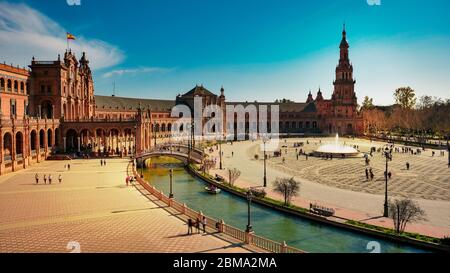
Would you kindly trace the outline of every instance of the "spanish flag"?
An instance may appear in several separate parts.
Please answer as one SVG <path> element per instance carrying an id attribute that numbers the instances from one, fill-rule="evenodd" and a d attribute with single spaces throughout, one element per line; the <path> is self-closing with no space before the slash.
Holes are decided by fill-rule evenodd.
<path id="1" fill-rule="evenodd" d="M 67 40 L 76 40 L 76 37 L 70 33 L 67 32 Z"/>

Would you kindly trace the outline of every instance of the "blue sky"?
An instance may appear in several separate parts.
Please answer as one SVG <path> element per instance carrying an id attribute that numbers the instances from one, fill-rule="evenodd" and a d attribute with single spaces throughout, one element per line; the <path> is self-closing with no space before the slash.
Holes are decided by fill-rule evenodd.
<path id="1" fill-rule="evenodd" d="M 93 64 L 96 94 L 110 95 L 115 81 L 118 96 L 174 99 L 177 94 L 189 90 L 196 84 L 202 84 L 216 93 L 223 84 L 228 100 L 269 101 L 282 97 L 304 102 L 310 88 L 315 93 L 320 86 L 326 97 L 331 97 L 334 69 L 338 61 L 342 24 L 346 22 L 351 57 L 357 82 L 356 89 L 360 101 L 365 94 L 374 98 L 377 104 L 391 104 L 393 89 L 407 84 L 416 90 L 418 96 L 425 94 L 450 98 L 450 20 L 448 15 L 450 1 L 380 0 L 380 5 L 369 5 L 366 0 L 306 0 L 302 1 L 236 0 L 157 0 L 81 0 L 81 6 L 69 6 L 66 0 L 42 0 L 0 1 L 0 60 L 26 66 L 33 55 L 38 59 L 55 59 L 65 48 L 65 30 L 72 33 L 79 39 L 71 45 L 79 57 L 84 49 Z"/>

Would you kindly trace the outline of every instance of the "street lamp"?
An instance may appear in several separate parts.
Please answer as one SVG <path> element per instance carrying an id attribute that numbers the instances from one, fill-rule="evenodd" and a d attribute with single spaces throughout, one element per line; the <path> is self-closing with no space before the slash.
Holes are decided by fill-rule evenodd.
<path id="1" fill-rule="evenodd" d="M 169 173 L 170 177 L 170 191 L 169 198 L 173 198 L 174 197 L 173 192 L 173 169 L 170 169 Z"/>
<path id="2" fill-rule="evenodd" d="M 246 232 L 248 233 L 252 232 L 251 217 L 251 206 L 252 194 L 250 188 L 247 192 L 248 209 L 248 223 L 246 228 Z"/>
<path id="3" fill-rule="evenodd" d="M 392 160 L 392 156 L 388 147 L 385 147 L 384 154 L 384 155 L 386 159 L 386 163 L 385 178 L 385 194 L 384 211 L 383 216 L 386 217 L 390 216 L 389 215 L 388 202 L 388 164 L 389 160 Z"/>
<path id="4" fill-rule="evenodd" d="M 264 170 L 263 183 L 264 187 L 267 187 L 267 183 L 266 168 L 266 157 L 267 159 L 266 152 L 266 145 L 267 139 L 265 138 L 263 138 L 264 153 L 263 157 L 264 155 Z"/>
<path id="5" fill-rule="evenodd" d="M 222 143 L 222 140 L 220 140 L 219 143 L 219 151 L 220 165 L 219 163 L 220 167 L 219 165 L 220 170 L 224 169 L 222 167 L 222 151 L 221 147 Z"/>
<path id="6" fill-rule="evenodd" d="M 447 136 L 447 144 L 448 158 L 448 165 L 450 169 L 450 145 L 449 140 L 450 136 Z"/>

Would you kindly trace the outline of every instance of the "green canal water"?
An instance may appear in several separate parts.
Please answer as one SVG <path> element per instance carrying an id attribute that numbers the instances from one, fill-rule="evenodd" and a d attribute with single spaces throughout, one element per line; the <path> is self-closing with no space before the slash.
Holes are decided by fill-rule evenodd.
<path id="1" fill-rule="evenodd" d="M 285 241 L 289 245 L 309 252 L 320 253 L 371 253 L 372 248 L 368 249 L 368 244 L 373 241 L 378 242 L 382 253 L 394 253 L 427 252 L 418 248 L 403 244 L 399 244 L 339 228 L 334 227 L 273 210 L 257 204 L 252 204 L 251 216 L 253 228 L 256 234 L 279 242 Z M 144 174 L 145 180 L 168 195 L 170 186 L 169 169 L 174 169 L 173 184 L 174 199 L 186 204 L 194 210 L 201 211 L 206 215 L 218 219 L 223 219 L 226 223 L 245 231 L 247 223 L 247 201 L 241 198 L 223 191 L 217 195 L 208 194 L 204 190 L 205 184 L 202 180 L 192 177 L 184 168 L 182 163 L 172 158 L 162 157 L 149 159 Z"/>

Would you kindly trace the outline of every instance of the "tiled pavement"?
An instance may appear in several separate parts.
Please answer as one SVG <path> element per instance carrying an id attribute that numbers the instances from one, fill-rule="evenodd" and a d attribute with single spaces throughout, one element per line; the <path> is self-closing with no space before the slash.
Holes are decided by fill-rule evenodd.
<path id="1" fill-rule="evenodd" d="M 244 247 L 228 238 L 214 234 L 186 236 L 187 228 L 184 222 L 164 208 L 145 197 L 134 187 L 126 187 L 124 181 L 126 174 L 127 160 L 108 160 L 107 167 L 101 167 L 98 161 L 90 160 L 71 161 L 71 172 L 64 169 L 65 162 L 46 162 L 35 165 L 30 169 L 0 177 L 0 252 L 71 252 L 67 247 L 68 243 L 74 241 L 80 244 L 81 252 L 247 252 L 255 250 Z M 63 182 L 44 185 L 41 180 L 44 173 L 52 173 L 55 181 L 59 174 L 63 174 Z M 41 183 L 36 185 L 34 181 L 35 172 L 40 173 Z"/>
<path id="2" fill-rule="evenodd" d="M 283 139 L 279 144 L 289 146 L 287 155 L 283 147 L 282 152 L 287 161 L 282 164 L 282 158 L 273 158 L 268 161 L 267 176 L 268 186 L 266 190 L 269 196 L 281 200 L 281 196 L 271 190 L 272 184 L 276 177 L 294 177 L 301 182 L 300 195 L 292 200 L 295 204 L 309 209 L 309 203 L 316 203 L 335 208 L 337 215 L 347 219 L 352 219 L 387 227 L 392 227 L 392 220 L 381 217 L 384 194 L 383 166 L 385 161 L 379 153 L 375 153 L 371 161 L 375 174 L 375 180 L 370 182 L 365 181 L 364 167 L 364 159 L 326 160 L 310 157 L 307 161 L 303 156 L 297 161 L 295 155 L 295 148 L 291 148 L 294 141 L 301 141 L 307 143 L 305 139 L 300 140 L 288 139 L 285 144 Z M 427 220 L 407 226 L 407 230 L 437 237 L 450 236 L 450 169 L 446 166 L 447 152 L 443 158 L 438 153 L 432 158 L 430 149 L 418 157 L 395 153 L 393 162 L 388 163 L 394 175 L 389 186 L 389 198 L 402 197 L 407 196 L 416 200 L 427 214 Z M 213 169 L 210 173 L 218 173 L 225 177 L 228 168 L 238 168 L 242 173 L 236 184 L 241 187 L 261 186 L 263 173 L 263 156 L 258 142 L 245 142 L 236 142 L 232 145 L 222 145 L 224 170 Z M 381 146 L 382 143 L 359 140 L 354 140 L 343 139 L 350 145 L 359 145 L 362 151 L 368 151 L 370 146 Z M 310 139 L 310 145 L 306 145 L 306 151 L 311 151 L 320 145 L 319 139 Z M 404 170 L 405 159 L 411 163 L 411 171 Z M 219 160 L 218 152 L 214 151 L 211 155 Z M 259 160 L 254 159 L 254 154 L 259 154 Z M 323 143 L 333 139 L 322 139 Z M 230 152 L 235 152 L 233 157 Z"/>

